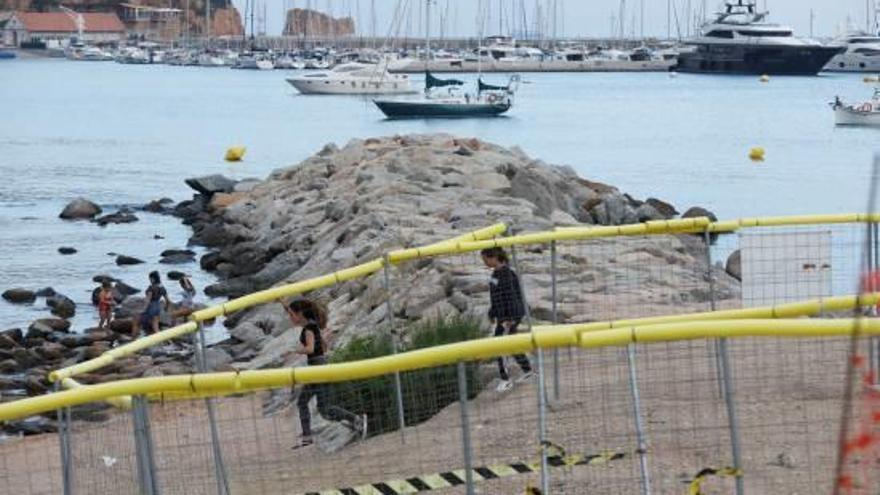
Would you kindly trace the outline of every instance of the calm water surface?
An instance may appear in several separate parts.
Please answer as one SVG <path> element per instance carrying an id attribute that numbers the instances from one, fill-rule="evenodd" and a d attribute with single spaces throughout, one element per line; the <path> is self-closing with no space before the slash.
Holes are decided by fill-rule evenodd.
<path id="1" fill-rule="evenodd" d="M 184 247 L 190 231 L 172 218 L 140 213 L 140 223 L 101 228 L 87 222 L 63 222 L 56 217 L 68 200 L 83 195 L 112 210 L 114 205 L 139 204 L 164 196 L 179 201 L 192 196 L 183 179 L 217 172 L 238 178 L 259 177 L 308 157 L 326 143 L 397 133 L 445 132 L 517 146 L 548 163 L 570 165 L 586 178 L 606 182 L 638 197 L 656 196 L 683 208 L 701 204 L 724 217 L 857 211 L 866 207 L 872 153 L 880 147 L 880 129 L 836 129 L 827 103 L 836 93 L 847 99 L 866 99 L 872 90 L 859 75 L 825 75 L 818 77 L 775 77 L 766 85 L 751 77 L 645 74 L 528 74 L 509 117 L 484 120 L 386 121 L 366 98 L 301 96 L 284 82 L 285 72 L 86 63 L 39 59 L 0 62 L 0 265 L 0 291 L 16 285 L 34 289 L 51 286 L 81 303 L 75 325 L 85 329 L 96 317 L 87 302 L 93 274 L 108 273 L 138 287 L 144 286 L 148 270 L 175 268 L 157 264 L 162 249 Z M 34 306 L 15 306 L 0 300 L 0 329 L 23 325 L 48 313 L 40 299 Z M 221 160 L 227 146 L 239 143 L 249 147 L 245 163 L 230 166 Z M 117 268 L 109 252 L 137 256 L 147 264 Z M 746 157 L 750 146 L 765 146 L 768 159 L 758 165 Z M 185 267 L 201 288 L 213 279 L 193 265 Z M 76 246 L 76 256 L 60 256 L 58 246 Z M 489 75 L 487 81 L 503 82 L 503 75 Z"/>

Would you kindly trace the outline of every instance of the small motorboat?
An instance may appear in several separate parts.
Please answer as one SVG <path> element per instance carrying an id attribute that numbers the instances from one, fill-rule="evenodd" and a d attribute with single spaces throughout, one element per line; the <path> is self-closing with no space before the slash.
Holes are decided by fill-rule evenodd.
<path id="1" fill-rule="evenodd" d="M 835 97 L 835 101 L 830 104 L 834 112 L 836 125 L 867 126 L 880 126 L 880 87 L 876 87 L 872 98 L 868 101 L 857 104 L 845 104 L 839 97 Z"/>
<path id="2" fill-rule="evenodd" d="M 0 60 L 5 59 L 12 59 L 16 58 L 16 53 L 13 51 L 6 50 L 2 49 L 0 49 Z"/>

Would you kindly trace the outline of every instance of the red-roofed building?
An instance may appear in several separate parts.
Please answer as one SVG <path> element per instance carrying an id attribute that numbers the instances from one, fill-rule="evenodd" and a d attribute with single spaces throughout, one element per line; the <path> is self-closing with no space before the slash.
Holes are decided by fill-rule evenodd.
<path id="1" fill-rule="evenodd" d="M 3 30 L 11 34 L 12 44 L 19 45 L 23 43 L 46 42 L 52 40 L 66 41 L 79 36 L 77 24 L 75 17 L 79 16 L 82 20 L 82 41 L 86 43 L 104 43 L 121 41 L 126 38 L 126 28 L 115 13 L 83 13 L 75 15 L 62 12 L 16 12 L 6 23 Z"/>

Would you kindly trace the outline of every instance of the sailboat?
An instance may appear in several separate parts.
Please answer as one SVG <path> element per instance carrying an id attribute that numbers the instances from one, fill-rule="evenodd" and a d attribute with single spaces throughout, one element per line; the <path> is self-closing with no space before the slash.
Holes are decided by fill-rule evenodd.
<path id="1" fill-rule="evenodd" d="M 521 79 L 518 75 L 512 75 L 506 86 L 497 86 L 484 83 L 479 76 L 476 95 L 462 91 L 463 81 L 456 79 L 440 79 L 431 74 L 428 69 L 428 62 L 430 58 L 430 8 L 431 0 L 427 0 L 426 18 L 428 27 L 426 31 L 426 50 L 425 85 L 423 97 L 415 99 L 391 98 L 378 98 L 373 100 L 377 107 L 389 118 L 444 118 L 467 117 L 491 117 L 503 114 L 512 108 L 516 90 Z"/>
<path id="2" fill-rule="evenodd" d="M 500 115 L 508 111 L 513 105 L 513 97 L 516 87 L 520 80 L 518 75 L 512 75 L 507 86 L 497 86 L 484 83 L 482 79 L 478 79 L 478 92 L 474 95 L 462 91 L 463 81 L 455 79 L 439 79 L 426 70 L 424 97 L 420 99 L 373 99 L 374 103 L 389 118 L 459 117 L 487 117 Z"/>

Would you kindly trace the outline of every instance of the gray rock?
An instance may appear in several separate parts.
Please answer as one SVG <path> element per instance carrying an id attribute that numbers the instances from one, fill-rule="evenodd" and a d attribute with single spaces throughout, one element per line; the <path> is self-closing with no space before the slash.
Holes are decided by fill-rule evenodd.
<path id="1" fill-rule="evenodd" d="M 205 350 L 205 360 L 207 371 L 218 371 L 227 367 L 233 360 L 232 356 L 224 350 L 218 347 L 211 347 Z"/>
<path id="2" fill-rule="evenodd" d="M 710 211 L 704 208 L 700 207 L 690 207 L 686 212 L 681 215 L 681 218 L 687 218 L 708 217 L 712 222 L 716 222 L 718 219 L 716 215 Z"/>
<path id="3" fill-rule="evenodd" d="M 56 292 L 53 288 L 49 287 L 46 287 L 35 292 L 35 296 L 38 297 L 49 297 L 53 296 L 57 293 Z"/>
<path id="4" fill-rule="evenodd" d="M 71 255 L 77 253 L 76 249 L 72 247 L 58 247 L 58 252 L 63 255 Z"/>
<path id="5" fill-rule="evenodd" d="M 160 198 L 162 199 L 153 200 L 143 206 L 141 209 L 148 212 L 160 214 L 167 213 L 173 208 L 173 200 L 169 198 Z"/>
<path id="6" fill-rule="evenodd" d="M 194 251 L 187 249 L 166 249 L 160 253 L 160 257 L 165 257 L 181 255 L 190 256 L 195 256 L 196 253 Z"/>
<path id="7" fill-rule="evenodd" d="M 216 193 L 230 193 L 234 191 L 235 181 L 218 174 L 186 179 L 185 182 L 187 185 L 199 193 L 209 197 Z"/>
<path id="8" fill-rule="evenodd" d="M 116 259 L 116 264 L 120 266 L 141 264 L 145 262 L 137 258 L 132 257 L 124 255 L 119 255 Z"/>
<path id="9" fill-rule="evenodd" d="M 13 328 L 11 329 L 4 330 L 0 333 L 0 337 L 4 337 L 10 341 L 14 344 L 18 344 L 22 342 L 23 338 L 23 333 L 21 329 L 17 328 Z M 2 348 L 1 344 L 0 348 Z"/>
<path id="10" fill-rule="evenodd" d="M 21 288 L 12 288 L 3 292 L 2 297 L 9 302 L 18 304 L 23 303 L 31 303 L 35 301 L 37 295 L 32 291 Z"/>
<path id="11" fill-rule="evenodd" d="M 178 271 L 173 270 L 168 272 L 167 273 L 166 275 L 169 280 L 175 281 L 178 281 L 187 275 L 185 273 Z"/>
<path id="12" fill-rule="evenodd" d="M 195 261 L 195 257 L 194 254 L 174 254 L 165 256 L 160 259 L 159 263 L 166 264 L 180 264 L 191 263 Z"/>
<path id="13" fill-rule="evenodd" d="M 255 179 L 245 179 L 240 181 L 236 183 L 233 189 L 233 192 L 247 193 L 252 191 L 263 182 L 258 179 Z"/>
<path id="14" fill-rule="evenodd" d="M 94 220 L 99 226 L 105 226 L 109 224 L 120 224 L 133 223 L 139 220 L 137 216 L 127 211 L 120 211 L 115 213 L 106 215 L 99 217 Z"/>
<path id="15" fill-rule="evenodd" d="M 40 318 L 42 319 L 35 320 L 32 324 L 32 326 L 38 324 L 43 325 L 51 331 L 58 332 L 69 332 L 71 325 L 70 321 L 60 318 Z"/>
<path id="16" fill-rule="evenodd" d="M 725 267 L 725 271 L 731 276 L 737 280 L 742 282 L 741 256 L 741 252 L 738 248 L 729 256 L 726 262 Z"/>
<path id="17" fill-rule="evenodd" d="M 648 199 L 644 202 L 651 206 L 665 218 L 668 219 L 672 218 L 678 214 L 678 212 L 673 205 L 653 197 Z"/>
<path id="18" fill-rule="evenodd" d="M 59 217 L 63 219 L 90 219 L 101 213 L 102 211 L 100 207 L 94 203 L 84 198 L 77 198 L 66 205 Z"/>
<path id="19" fill-rule="evenodd" d="M 76 312 L 76 304 L 69 298 L 60 294 L 56 294 L 56 295 L 46 299 L 46 303 L 51 309 L 52 314 L 64 318 L 69 318 L 74 316 Z"/>

